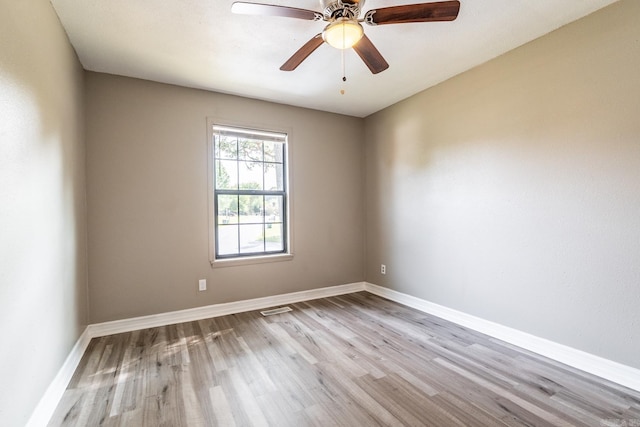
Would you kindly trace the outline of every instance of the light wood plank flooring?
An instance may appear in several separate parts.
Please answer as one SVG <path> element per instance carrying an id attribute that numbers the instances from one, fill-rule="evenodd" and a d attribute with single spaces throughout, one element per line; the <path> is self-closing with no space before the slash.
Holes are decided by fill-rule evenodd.
<path id="1" fill-rule="evenodd" d="M 454 324 L 363 292 L 290 305 L 292 312 L 266 317 L 255 311 L 93 339 L 51 421 L 50 426 L 439 426 L 640 426 L 640 394 Z"/>

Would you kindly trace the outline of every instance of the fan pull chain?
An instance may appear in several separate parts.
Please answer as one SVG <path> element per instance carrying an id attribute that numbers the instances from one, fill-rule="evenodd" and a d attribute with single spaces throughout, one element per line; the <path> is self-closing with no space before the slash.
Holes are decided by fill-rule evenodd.
<path id="1" fill-rule="evenodd" d="M 341 51 L 341 61 L 342 75 L 342 79 L 343 83 L 345 83 L 347 79 L 346 80 L 345 63 L 345 51 L 344 47 L 346 43 L 345 38 L 345 28 L 346 27 L 342 26 L 342 33 L 343 43 Z M 340 95 L 344 95 L 345 91 L 344 86 L 340 91 Z"/>
<path id="2" fill-rule="evenodd" d="M 342 77 L 342 81 L 345 82 L 347 81 L 346 77 L 345 66 L 345 52 L 344 54 L 345 49 L 342 49 L 341 52 L 341 59 Z M 344 95 L 345 91 L 344 87 L 340 90 L 340 94 L 343 95 Z"/>

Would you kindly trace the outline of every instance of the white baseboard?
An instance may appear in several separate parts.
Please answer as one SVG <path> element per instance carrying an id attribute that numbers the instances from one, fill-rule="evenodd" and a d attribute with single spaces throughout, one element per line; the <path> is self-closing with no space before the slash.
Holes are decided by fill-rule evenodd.
<path id="1" fill-rule="evenodd" d="M 415 297 L 370 283 L 365 283 L 365 290 L 371 293 L 436 316 L 509 343 L 594 375 L 611 381 L 640 392 L 640 370 L 579 350 L 474 316 Z"/>
<path id="2" fill-rule="evenodd" d="M 198 320 L 261 309 L 292 303 L 351 293 L 365 290 L 365 282 L 347 284 L 291 293 L 206 306 L 158 314 L 89 325 L 88 329 L 92 338 L 154 327 Z"/>
<path id="3" fill-rule="evenodd" d="M 272 307 L 287 304 L 352 293 L 366 290 L 364 281 L 348 284 L 259 298 L 212 305 L 190 309 L 101 323 L 88 325 L 72 349 L 55 378 L 47 389 L 27 423 L 27 427 L 42 427 L 48 424 L 86 349 L 91 339 L 98 337 L 148 328 L 168 325 L 183 322 L 192 321 Z"/>
<path id="4" fill-rule="evenodd" d="M 39 427 L 46 426 L 49 422 L 67 387 L 92 337 L 88 334 L 88 327 L 80 336 L 55 377 L 40 400 L 26 425 L 28 427 Z"/>
<path id="5" fill-rule="evenodd" d="M 79 338 L 56 376 L 41 399 L 26 427 L 38 427 L 47 425 L 92 338 L 142 329 L 256 310 L 287 304 L 363 291 L 367 291 L 371 293 L 453 322 L 544 356 L 635 390 L 640 391 L 640 370 L 624 365 L 489 321 L 409 295 L 366 282 L 358 282 L 348 284 L 221 304 L 89 325 Z"/>

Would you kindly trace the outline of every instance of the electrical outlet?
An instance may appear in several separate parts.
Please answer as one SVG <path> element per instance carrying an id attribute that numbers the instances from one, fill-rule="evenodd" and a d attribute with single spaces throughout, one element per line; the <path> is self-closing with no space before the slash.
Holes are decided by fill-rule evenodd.
<path id="1" fill-rule="evenodd" d="M 199 287 L 199 291 L 205 291 L 207 288 L 206 279 L 200 279 L 198 283 Z"/>
<path id="2" fill-rule="evenodd" d="M 386 266 L 385 264 L 381 264 L 380 269 L 380 273 L 383 275 L 387 274 L 386 273 Z"/>

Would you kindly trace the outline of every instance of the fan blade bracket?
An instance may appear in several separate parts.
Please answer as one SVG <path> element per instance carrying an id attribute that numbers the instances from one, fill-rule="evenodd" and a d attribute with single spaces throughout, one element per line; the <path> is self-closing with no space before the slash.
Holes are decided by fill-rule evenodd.
<path id="1" fill-rule="evenodd" d="M 369 25 L 374 26 L 378 25 L 374 20 L 373 18 L 377 10 L 373 9 L 375 10 L 371 10 L 367 11 L 361 21 L 364 22 Z"/>
<path id="2" fill-rule="evenodd" d="M 370 10 L 364 14 L 363 21 L 369 25 L 380 25 L 404 23 L 431 22 L 437 22 L 452 21 L 456 19 L 458 15 L 460 7 L 460 2 L 456 0 L 448 1 L 425 3 L 395 6 Z"/>

